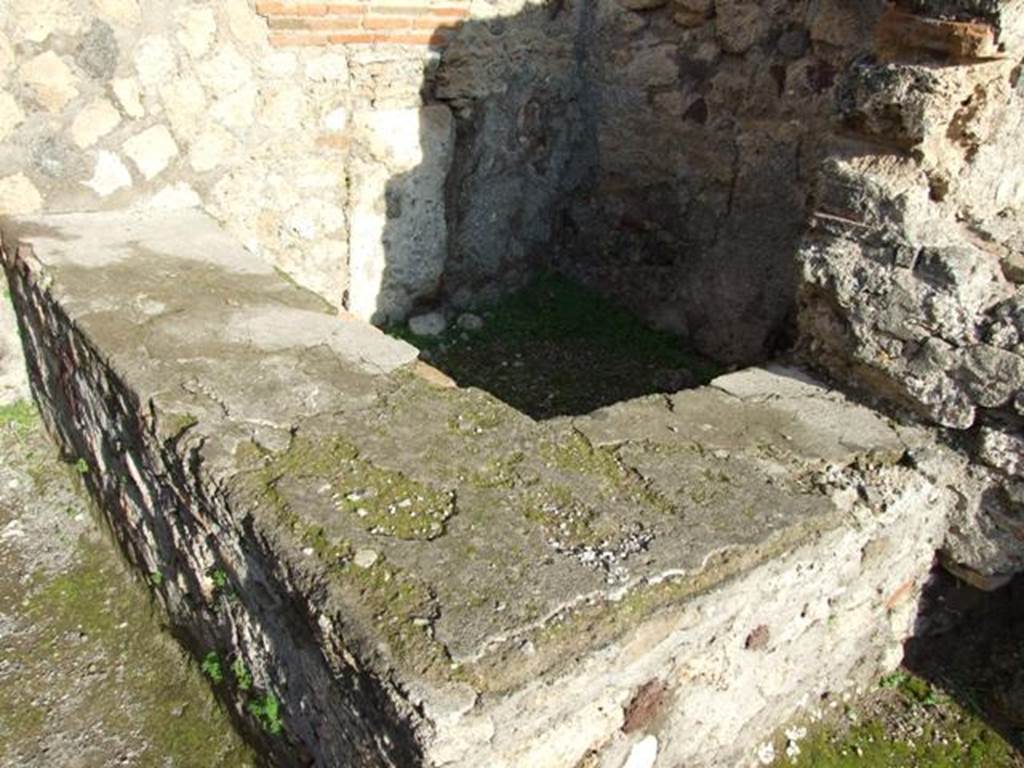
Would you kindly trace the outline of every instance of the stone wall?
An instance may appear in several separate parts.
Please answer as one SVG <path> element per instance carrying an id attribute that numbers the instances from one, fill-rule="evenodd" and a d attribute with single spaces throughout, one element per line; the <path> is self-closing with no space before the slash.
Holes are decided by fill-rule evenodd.
<path id="1" fill-rule="evenodd" d="M 950 538 L 950 558 L 994 576 L 1024 565 L 1021 531 L 1022 338 L 1020 218 L 1024 198 L 1019 53 L 1024 36 L 1021 2 L 921 0 L 886 10 L 879 1 L 609 0 L 543 4 L 473 0 L 349 3 L 116 0 L 12 0 L 0 10 L 0 213 L 200 205 L 301 284 L 363 319 L 393 323 L 427 307 L 478 306 L 546 268 L 559 269 L 614 297 L 657 325 L 679 331 L 711 357 L 739 363 L 765 358 L 798 337 L 798 353 L 812 366 L 941 428 L 972 463 L 963 479 L 965 529 L 986 532 Z"/>
<path id="2" fill-rule="evenodd" d="M 598 4 L 598 18 L 586 66 L 595 92 L 598 167 L 593 184 L 581 189 L 564 219 L 560 267 L 617 298 L 657 325 L 679 331 L 704 352 L 722 360 L 742 363 L 766 357 L 788 340 L 797 281 L 793 255 L 804 228 L 808 191 L 827 130 L 837 74 L 871 45 L 865 34 L 878 16 L 881 3 L 807 2 L 609 0 Z"/>
<path id="3" fill-rule="evenodd" d="M 580 418 L 535 422 L 483 392 L 429 383 L 415 373 L 416 350 L 365 325 L 326 313 L 319 299 L 286 281 L 196 211 L 33 216 L 4 222 L 0 254 L 18 311 L 36 399 L 50 430 L 101 508 L 122 548 L 195 658 L 220 660 L 226 671 L 213 688 L 271 765 L 545 768 L 748 764 L 759 742 L 791 714 L 894 667 L 957 494 L 934 479 L 948 474 L 940 454 L 926 465 L 928 433 L 901 427 L 791 368 L 751 369 L 716 379 L 706 388 L 631 400 Z"/>
<path id="4" fill-rule="evenodd" d="M 933 3 L 908 4 L 932 15 L 916 16 L 903 9 L 889 13 L 878 30 L 880 57 L 849 68 L 840 77 L 834 122 L 845 134 L 831 144 L 814 191 L 813 227 L 800 248 L 800 355 L 832 376 L 934 425 L 975 464 L 947 479 L 962 496 L 961 510 L 946 545 L 946 557 L 994 579 L 1024 568 L 1024 261 L 1020 244 L 1024 194 L 1024 105 L 1020 89 L 1020 53 L 1024 45 L 1024 9 L 1019 2 Z"/>
<path id="5" fill-rule="evenodd" d="M 524 240 L 534 246 L 552 239 L 547 223 L 518 227 L 518 200 L 527 199 L 524 216 L 546 222 L 572 148 L 560 148 L 561 159 L 539 174 L 548 196 L 530 195 L 519 183 L 536 186 L 516 156 L 502 162 L 499 132 L 515 129 L 534 87 L 564 67 L 568 22 L 553 32 L 547 12 L 520 3 L 388 2 L 329 4 L 235 0 L 227 3 L 141 0 L 17 0 L 0 11 L 0 213 L 200 205 L 222 222 L 254 252 L 269 255 L 281 269 L 334 304 L 375 323 L 402 319 L 416 306 L 440 297 L 450 250 L 454 253 L 448 283 L 493 296 L 471 276 L 483 271 L 489 281 L 514 279 L 485 265 L 488 260 L 520 264 Z M 487 130 L 470 139 L 467 94 L 496 105 Z M 493 171 L 449 174 L 456 156 L 470 157 L 474 144 Z M 440 47 L 459 38 L 443 83 L 434 93 Z M 568 103 L 573 88 L 549 82 L 550 102 Z M 563 107 L 556 107 L 563 133 L 571 133 Z M 458 130 L 445 102 L 460 106 Z M 451 201 L 459 212 L 449 215 L 445 198 L 462 185 Z M 517 78 L 521 86 L 503 97 L 508 82 Z M 458 263 L 472 263 L 460 278 Z M 505 191 L 492 188 L 499 176 Z"/>
<path id="6" fill-rule="evenodd" d="M 254 251 L 264 251 L 297 280 L 338 304 L 344 287 L 348 229 L 343 149 L 337 145 L 352 101 L 349 84 L 355 77 L 343 55 L 320 50 L 275 50 L 269 45 L 266 26 L 245 0 L 211 3 L 120 0 L 14 0 L 0 8 L 0 212 L 9 213 L 117 208 L 133 205 L 171 207 L 201 204 L 221 220 Z"/>

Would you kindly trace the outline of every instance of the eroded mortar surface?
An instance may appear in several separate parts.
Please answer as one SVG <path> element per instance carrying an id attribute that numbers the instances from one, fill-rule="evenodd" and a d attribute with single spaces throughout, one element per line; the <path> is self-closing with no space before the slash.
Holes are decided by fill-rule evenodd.
<path id="1" fill-rule="evenodd" d="M 778 610 L 800 610 L 781 585 L 793 579 L 816 601 L 829 589 L 868 595 L 845 615 L 855 623 L 832 670 L 765 681 L 761 705 L 739 717 L 704 724 L 720 755 L 745 749 L 732 729 L 775 725 L 764 709 L 792 709 L 800 694 L 880 664 L 900 631 L 883 596 L 902 588 L 904 601 L 924 574 L 944 521 L 945 496 L 900 463 L 921 435 L 895 426 L 792 369 L 754 369 L 720 378 L 701 390 L 632 400 L 582 417 L 536 422 L 480 390 L 438 387 L 418 374 L 415 349 L 359 322 L 335 317 L 314 297 L 250 258 L 199 213 L 130 213 L 27 218 L 5 224 L 3 249 L 29 355 L 34 391 L 65 453 L 80 459 L 128 558 L 147 573 L 160 573 L 157 593 L 192 652 L 242 660 L 254 678 L 233 700 L 249 734 L 272 759 L 329 765 L 342 758 L 366 765 L 470 765 L 484 751 L 494 764 L 571 765 L 589 753 L 615 755 L 645 734 L 621 729 L 629 699 L 646 680 L 661 679 L 668 702 L 683 693 L 678 664 L 707 664 L 705 642 L 749 650 L 752 614 L 769 602 L 757 584 L 785 602 Z M 915 547 L 868 558 L 863 548 L 887 526 L 912 524 L 921 531 Z M 806 664 L 798 649 L 830 626 L 804 612 L 799 642 L 781 639 L 786 664 Z M 821 582 L 799 575 L 815 556 L 852 561 Z M 666 764 L 688 749 L 651 724 Z M 257 705 L 280 701 L 280 728 Z M 666 706 L 663 727 L 679 727 L 677 707 Z M 708 702 L 722 707 L 731 688 L 725 685 Z"/>

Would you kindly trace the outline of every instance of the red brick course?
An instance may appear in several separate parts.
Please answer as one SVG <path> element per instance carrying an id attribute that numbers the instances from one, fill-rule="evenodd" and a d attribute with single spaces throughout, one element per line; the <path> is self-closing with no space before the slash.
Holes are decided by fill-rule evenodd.
<path id="1" fill-rule="evenodd" d="M 446 41 L 460 20 L 469 17 L 468 0 L 446 0 L 438 2 L 412 0 L 402 5 L 387 5 L 375 0 L 360 3 L 338 4 L 259 0 L 256 5 L 257 12 L 268 20 L 271 44 L 277 47 L 372 44 L 438 46 Z"/>

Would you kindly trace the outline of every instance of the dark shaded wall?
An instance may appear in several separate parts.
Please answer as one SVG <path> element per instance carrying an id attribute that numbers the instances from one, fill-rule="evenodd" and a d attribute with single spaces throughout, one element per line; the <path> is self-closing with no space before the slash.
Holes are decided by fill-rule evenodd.
<path id="1" fill-rule="evenodd" d="M 726 362 L 745 363 L 763 359 L 789 340 L 797 283 L 795 253 L 806 222 L 807 192 L 834 109 L 835 75 L 871 46 L 871 30 L 882 9 L 879 2 L 853 3 L 828 0 L 753 2 L 694 0 L 632 11 L 613 0 L 546 6 L 494 21 L 466 23 L 444 54 L 432 96 L 453 106 L 457 127 L 456 161 L 449 179 L 449 258 L 444 277 L 447 300 L 458 307 L 474 306 L 518 285 L 539 268 L 556 268 L 618 301 L 654 325 L 686 335 L 700 351 Z"/>

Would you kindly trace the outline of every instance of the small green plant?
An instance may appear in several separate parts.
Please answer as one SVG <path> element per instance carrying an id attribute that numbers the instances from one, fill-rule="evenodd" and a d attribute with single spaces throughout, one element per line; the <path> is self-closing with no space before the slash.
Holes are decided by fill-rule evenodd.
<path id="1" fill-rule="evenodd" d="M 20 400 L 8 405 L 0 406 L 0 428 L 8 429 L 20 440 L 24 439 L 39 420 L 38 413 L 33 403 L 28 400 Z"/>
<path id="2" fill-rule="evenodd" d="M 79 475 L 84 476 L 89 473 L 90 469 L 88 462 L 83 458 L 78 458 L 74 465 L 75 470 Z"/>
<path id="3" fill-rule="evenodd" d="M 222 665 L 219 656 L 214 650 L 205 655 L 201 662 L 200 667 L 201 671 L 215 684 L 221 684 L 224 680 L 224 674 Z"/>
<path id="4" fill-rule="evenodd" d="M 239 689 L 243 691 L 247 691 L 251 689 L 253 684 L 253 680 L 252 675 L 241 658 L 236 658 L 232 664 L 231 670 Z"/>
<path id="5" fill-rule="evenodd" d="M 283 723 L 280 717 L 280 709 L 278 700 L 273 693 L 269 692 L 261 696 L 257 696 L 250 700 L 247 706 L 248 712 L 255 717 L 265 731 L 273 735 L 279 735 L 283 730 Z"/>
<path id="6" fill-rule="evenodd" d="M 209 571 L 208 575 L 213 583 L 215 590 L 222 591 L 227 587 L 229 580 L 227 572 L 221 568 L 214 568 Z"/>
<path id="7" fill-rule="evenodd" d="M 902 671 L 897 671 L 881 678 L 879 684 L 881 688 L 898 690 L 907 701 L 925 706 L 935 706 L 938 702 L 938 695 L 929 683 L 919 678 Z"/>
<path id="8" fill-rule="evenodd" d="M 902 671 L 896 671 L 881 678 L 879 682 L 879 686 L 884 689 L 896 689 L 902 687 L 911 678 L 908 674 Z"/>
<path id="9" fill-rule="evenodd" d="M 164 583 L 165 579 L 162 573 L 158 571 L 153 571 L 148 576 L 148 581 L 152 587 L 160 587 Z"/>

